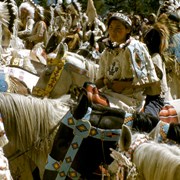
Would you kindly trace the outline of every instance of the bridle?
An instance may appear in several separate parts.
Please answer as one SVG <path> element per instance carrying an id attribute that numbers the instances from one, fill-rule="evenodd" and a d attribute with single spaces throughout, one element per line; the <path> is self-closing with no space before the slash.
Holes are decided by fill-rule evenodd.
<path id="1" fill-rule="evenodd" d="M 100 139 L 103 141 L 105 140 L 112 141 L 118 141 L 120 136 L 121 129 L 112 129 L 106 130 L 91 126 L 90 119 L 90 115 L 92 111 L 93 110 L 89 107 L 87 112 L 85 116 L 81 119 L 80 120 L 76 120 L 72 115 L 70 111 L 64 116 L 61 122 L 70 128 L 74 130 L 74 137 L 68 150 L 65 156 L 63 161 L 60 162 L 54 159 L 49 155 L 48 156 L 48 162 L 45 169 L 58 172 L 56 179 L 56 180 L 60 179 L 61 180 L 66 179 L 67 176 L 73 179 L 78 179 L 79 176 L 80 178 L 80 173 L 79 173 L 71 167 L 73 161 L 75 156 L 77 153 L 83 139 L 89 136 Z"/>
<path id="2" fill-rule="evenodd" d="M 47 65 L 51 65 L 51 66 L 55 65 L 55 69 L 53 71 L 45 88 L 33 87 L 33 91 L 32 91 L 33 93 L 31 94 L 36 95 L 42 97 L 49 97 L 49 96 L 55 85 L 59 79 L 61 75 L 64 68 L 65 62 L 65 60 L 61 60 L 60 62 L 56 59 L 50 59 L 48 60 L 47 61 Z"/>
<path id="3" fill-rule="evenodd" d="M 87 70 L 85 69 L 83 69 L 72 64 L 67 62 L 65 59 L 65 55 L 64 58 L 60 61 L 59 62 L 56 58 L 54 59 L 47 59 L 47 65 L 51 66 L 55 66 L 54 70 L 53 71 L 45 88 L 41 88 L 36 86 L 34 87 L 33 88 L 32 94 L 41 97 L 49 97 L 53 89 L 61 76 L 62 73 L 64 69 L 69 70 L 69 72 L 75 72 L 81 75 L 83 75 L 89 78 L 89 74 Z"/>

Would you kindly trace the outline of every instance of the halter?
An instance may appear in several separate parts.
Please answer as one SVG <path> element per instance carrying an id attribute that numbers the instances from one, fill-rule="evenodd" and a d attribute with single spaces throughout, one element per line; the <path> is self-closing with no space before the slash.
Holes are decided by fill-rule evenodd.
<path id="1" fill-rule="evenodd" d="M 129 151 L 124 152 L 125 156 L 131 160 L 131 162 L 133 158 L 133 154 L 136 149 L 142 144 L 148 141 L 149 140 L 151 139 L 147 136 L 145 135 L 142 137 L 140 137 L 136 139 L 137 140 L 133 142 L 128 150 Z"/>
<path id="2" fill-rule="evenodd" d="M 35 95 L 43 97 L 49 97 L 49 96 L 53 89 L 55 85 L 61 76 L 63 70 L 65 69 L 71 71 L 69 72 L 74 72 L 79 74 L 82 75 L 86 76 L 88 78 L 90 77 L 89 72 L 85 69 L 80 68 L 70 63 L 66 62 L 66 60 L 64 59 L 59 62 L 59 60 L 57 59 L 52 59 L 52 58 L 47 60 L 47 65 L 54 66 L 56 66 L 53 72 L 50 77 L 48 82 L 45 88 L 44 89 L 39 87 L 34 87 L 33 90 L 33 95 Z"/>
<path id="3" fill-rule="evenodd" d="M 44 97 L 47 96 L 45 97 L 49 97 L 50 93 L 54 87 L 61 75 L 64 68 L 65 62 L 65 60 L 64 59 L 59 62 L 57 59 L 51 59 L 46 63 L 49 65 L 56 65 L 56 66 L 50 77 L 48 82 L 45 88 L 45 89 L 37 87 L 34 87 L 33 90 L 33 95 L 36 95 Z"/>
<path id="4" fill-rule="evenodd" d="M 74 158 L 78 151 L 83 140 L 83 138 L 85 138 L 89 136 L 103 140 L 112 141 L 118 141 L 119 139 L 121 130 L 120 129 L 116 129 L 106 130 L 98 128 L 91 126 L 91 123 L 89 122 L 92 109 L 88 108 L 87 114 L 80 120 L 76 120 L 72 115 L 70 111 L 65 115 L 61 122 L 70 128 L 73 129 L 74 135 L 74 137 L 68 150 L 62 163 L 55 160 L 49 155 L 48 160 L 48 162 L 46 166 L 46 169 L 53 171 L 58 171 L 58 176 L 57 174 L 56 180 L 62 180 L 66 178 L 67 176 L 74 179 L 79 179 L 80 175 L 78 172 L 71 168 L 71 165 L 74 159 Z"/>

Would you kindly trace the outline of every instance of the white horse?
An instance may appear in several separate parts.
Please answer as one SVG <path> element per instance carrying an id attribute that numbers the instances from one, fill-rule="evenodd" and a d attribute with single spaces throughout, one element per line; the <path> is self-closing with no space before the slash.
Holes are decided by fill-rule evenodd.
<path id="1" fill-rule="evenodd" d="M 111 156 L 116 160 L 110 166 L 109 168 L 112 172 L 117 170 L 118 167 L 121 171 L 123 166 L 128 168 L 128 179 L 151 180 L 180 180 L 180 148 L 176 145 L 170 145 L 162 143 L 157 143 L 151 139 L 151 133 L 148 135 L 144 134 L 136 133 L 132 135 L 131 130 L 127 126 L 123 125 L 119 143 L 119 152 L 112 149 Z M 117 177 L 119 177 L 119 172 L 117 172 Z"/>
<path id="2" fill-rule="evenodd" d="M 60 43 L 60 44 L 58 48 L 58 52 L 49 54 L 47 60 L 47 69 L 43 71 L 36 85 L 33 89 L 32 93 L 34 96 L 43 97 L 56 98 L 60 97 L 65 94 L 69 93 L 74 87 L 82 87 L 84 83 L 88 81 L 93 82 L 95 81 L 97 77 L 97 73 L 99 66 L 95 63 L 84 58 L 84 57 L 72 52 L 67 51 L 67 46 L 64 44 Z"/>
<path id="3" fill-rule="evenodd" d="M 6 134 L 10 142 L 4 147 L 5 154 L 9 161 L 11 173 L 14 179 L 25 180 L 23 179 L 33 180 L 32 173 L 36 166 L 39 168 L 40 176 L 42 178 L 48 155 L 51 150 L 52 143 L 61 119 L 66 114 L 70 107 L 70 101 L 69 96 L 63 96 L 62 98 L 54 100 L 46 99 L 41 99 L 30 96 L 25 96 L 17 94 L 7 93 L 0 93 L 0 111 L 1 112 Z"/>

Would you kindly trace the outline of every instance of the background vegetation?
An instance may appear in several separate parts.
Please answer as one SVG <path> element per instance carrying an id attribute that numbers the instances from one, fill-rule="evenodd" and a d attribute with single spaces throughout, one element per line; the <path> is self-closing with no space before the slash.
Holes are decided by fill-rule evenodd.
<path id="1" fill-rule="evenodd" d="M 94 3 L 96 8 L 99 15 L 104 15 L 109 11 L 119 11 L 121 10 L 130 14 L 138 14 L 147 15 L 151 13 L 155 13 L 156 14 L 159 7 L 159 1 L 157 0 L 94 0 Z M 44 7 L 48 6 L 49 2 L 55 2 L 58 0 L 35 0 L 33 1 L 43 6 Z M 83 10 L 85 11 L 87 7 L 87 4 L 88 0 L 78 0 L 82 5 Z M 24 0 L 16 0 L 17 5 L 19 6 L 23 1 Z"/>

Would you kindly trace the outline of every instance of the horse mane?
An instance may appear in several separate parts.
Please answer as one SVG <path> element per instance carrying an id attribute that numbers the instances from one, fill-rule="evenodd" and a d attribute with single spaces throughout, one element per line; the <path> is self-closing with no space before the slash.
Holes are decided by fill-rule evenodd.
<path id="1" fill-rule="evenodd" d="M 60 121 L 65 114 L 69 108 L 67 108 L 68 104 L 66 101 L 61 98 L 55 100 L 46 98 L 42 99 L 30 96 L 24 96 L 19 94 L 7 93 L 0 93 L 0 112 L 1 112 L 5 128 L 5 131 L 9 140 L 15 147 L 17 149 L 21 150 L 21 152 L 25 152 L 27 150 L 32 150 L 27 153 L 35 162 L 42 161 L 42 156 L 46 156 L 46 158 L 52 144 L 51 143 L 53 142 L 55 133 Z"/>
<path id="2" fill-rule="evenodd" d="M 142 174 L 140 173 L 143 173 L 144 178 L 147 179 L 166 179 L 170 180 L 175 179 L 177 178 L 176 174 L 180 165 L 180 151 L 179 147 L 174 145 L 162 144 L 152 142 L 150 143 L 144 143 L 137 148 L 134 153 L 134 158 L 133 162 L 135 163 L 138 168 L 141 176 Z M 147 169 L 147 165 L 148 163 L 148 167 Z"/>
<path id="3" fill-rule="evenodd" d="M 9 140 L 15 140 L 14 142 L 18 142 L 18 146 L 26 147 L 34 142 L 34 140 L 39 141 L 39 139 L 44 137 L 39 137 L 40 133 L 41 135 L 42 133 L 45 138 L 49 133 L 49 127 L 53 127 L 60 121 L 62 116 L 58 109 L 56 108 L 60 105 L 68 105 L 63 102 L 61 104 L 60 100 L 48 99 L 46 98 L 42 99 L 31 96 L 24 96 L 19 94 L 7 93 L 0 93 L 0 111 L 2 114 L 6 130 L 7 135 L 8 135 L 13 134 L 9 136 L 8 136 Z M 11 132 L 15 132 L 14 134 Z"/>
<path id="4" fill-rule="evenodd" d="M 134 132 L 128 127 L 124 125 L 122 128 L 119 144 L 120 151 L 126 151 L 127 158 L 128 157 L 130 157 L 132 162 L 136 165 L 138 172 L 138 179 L 144 179 L 149 180 L 153 179 L 164 180 L 164 179 L 169 180 L 174 180 L 179 179 L 180 175 L 180 151 L 179 146 L 164 143 L 160 143 L 156 142 L 153 138 L 150 137 L 151 133 L 147 134 L 148 133 L 140 133 L 136 131 Z"/>

